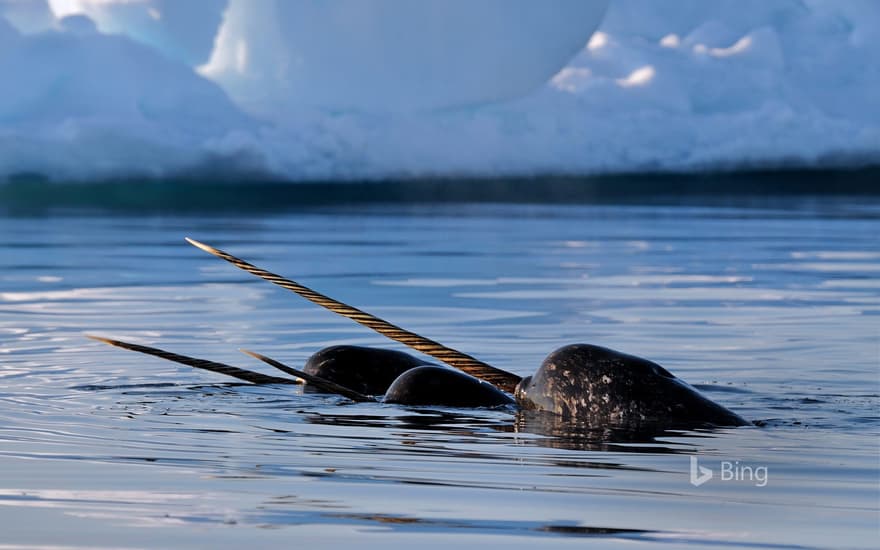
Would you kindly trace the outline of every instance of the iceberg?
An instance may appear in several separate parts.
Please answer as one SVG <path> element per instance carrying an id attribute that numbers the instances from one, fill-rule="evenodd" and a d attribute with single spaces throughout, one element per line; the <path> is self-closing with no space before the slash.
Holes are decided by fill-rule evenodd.
<path id="1" fill-rule="evenodd" d="M 0 182 L 33 173 L 56 181 L 132 178 L 215 177 L 219 166 L 227 177 L 257 174 L 288 181 L 442 177 L 490 177 L 748 169 L 763 167 L 853 167 L 880 164 L 880 111 L 875 96 L 880 86 L 880 5 L 870 0 L 677 0 L 661 3 L 639 0 L 563 0 L 539 3 L 527 0 L 338 0 L 334 2 L 292 2 L 269 0 L 0 0 Z"/>
<path id="2" fill-rule="evenodd" d="M 599 23 L 608 3 L 604 0 L 557 0 L 549 3 L 526 0 L 340 0 L 332 2 L 293 2 L 270 0 L 232 0 L 211 61 L 201 72 L 222 84 L 238 102 L 260 113 L 271 113 L 281 106 L 297 108 L 319 106 L 353 110 L 390 111 L 448 108 L 517 98 L 539 88 L 582 48 Z"/>
<path id="3" fill-rule="evenodd" d="M 212 54 L 216 36 L 229 0 L 49 0 L 54 11 L 58 18 L 81 13 L 92 19 L 103 34 L 123 34 L 152 47 L 170 57 L 180 60 L 189 65 L 204 64 Z M 21 3 L 31 0 L 16 0 Z"/>
<path id="4" fill-rule="evenodd" d="M 161 177 L 193 165 L 193 155 L 201 155 L 204 142 L 236 130 L 250 128 L 251 122 L 217 85 L 195 74 L 190 67 L 176 62 L 151 48 L 120 35 L 99 33 L 92 20 L 83 15 L 69 15 L 56 22 L 57 31 L 21 35 L 0 17 L 0 177 L 23 173 L 39 174 L 57 179 L 88 179 L 137 175 Z"/>

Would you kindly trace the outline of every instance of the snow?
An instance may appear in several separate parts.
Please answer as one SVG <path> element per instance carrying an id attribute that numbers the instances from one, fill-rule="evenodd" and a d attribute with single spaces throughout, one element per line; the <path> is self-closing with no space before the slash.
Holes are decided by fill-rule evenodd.
<path id="1" fill-rule="evenodd" d="M 160 176 L 191 163 L 193 155 L 218 136 L 249 127 L 253 123 L 228 98 L 218 86 L 198 76 L 188 67 L 169 59 L 150 48 L 121 36 L 98 33 L 93 22 L 85 15 L 69 15 L 57 22 L 59 32 L 25 35 L 12 34 L 0 24 L 0 74 L 3 78 L 0 90 L 0 174 L 41 173 L 61 179 L 72 178 L 82 179 L 131 174 Z"/>
<path id="2" fill-rule="evenodd" d="M 51 27 L 54 21 L 55 17 L 46 0 L 0 0 L 0 17 L 4 18 L 17 28 L 24 32 L 34 32 L 46 30 Z"/>
<path id="3" fill-rule="evenodd" d="M 228 0 L 49 0 L 54 12 L 60 17 L 81 13 L 91 18 L 102 32 L 110 34 L 125 34 L 138 41 L 157 49 L 166 55 L 192 65 L 205 63 L 211 55 L 219 26 Z M 21 2 L 31 0 L 17 0 Z"/>
<path id="4" fill-rule="evenodd" d="M 22 173 L 38 173 L 59 181 L 139 176 L 172 177 L 179 174 L 260 173 L 290 180 L 567 174 L 750 168 L 760 166 L 851 166 L 880 162 L 880 4 L 872 0 L 669 0 L 613 0 L 606 10 L 606 0 L 421 0 L 338 0 L 326 3 L 269 0 L 101 0 L 0 0 L 0 180 Z"/>

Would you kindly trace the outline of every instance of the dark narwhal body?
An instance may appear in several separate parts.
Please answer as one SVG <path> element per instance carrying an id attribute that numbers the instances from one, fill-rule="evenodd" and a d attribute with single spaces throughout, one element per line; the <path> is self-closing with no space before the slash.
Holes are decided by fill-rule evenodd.
<path id="1" fill-rule="evenodd" d="M 287 373 L 302 379 L 319 390 L 337 393 L 358 401 L 376 401 L 375 397 L 384 394 L 384 402 L 404 404 L 464 407 L 492 407 L 516 404 L 523 409 L 550 413 L 591 429 L 611 426 L 627 428 L 657 427 L 737 426 L 749 424 L 742 417 L 702 396 L 692 387 L 651 361 L 593 345 L 578 344 L 562 347 L 548 356 L 534 375 L 526 378 L 494 367 L 470 356 L 409 331 L 205 244 L 187 238 L 192 244 L 252 274 L 298 294 L 307 299 L 439 360 L 458 370 L 431 364 L 403 352 L 354 346 L 335 346 L 321 350 L 311 357 L 301 372 L 254 352 L 243 351 Z M 295 383 L 290 379 L 277 378 L 211 361 L 188 357 L 145 346 L 97 337 L 92 337 L 109 344 L 145 353 L 256 383 Z"/>
<path id="2" fill-rule="evenodd" d="M 544 411 L 591 426 L 637 426 L 648 425 L 687 426 L 700 425 L 733 426 L 748 424 L 741 417 L 703 396 L 695 389 L 653 362 L 596 345 L 574 344 L 559 349 L 549 355 L 535 374 L 520 380 L 513 399 L 490 384 L 458 371 L 426 363 L 404 352 L 355 346 L 336 346 L 322 350 L 311 357 L 303 370 L 363 393 L 384 396 L 384 402 L 415 406 L 424 405 L 459 407 L 489 407 L 518 404 L 522 409 Z"/>
<path id="3" fill-rule="evenodd" d="M 491 384 L 469 375 L 448 368 L 436 366 L 421 366 L 405 372 L 392 383 L 385 394 L 384 401 L 388 403 L 394 403 L 406 405 L 428 405 L 458 407 L 492 407 L 515 404 L 514 399 Z"/>
<path id="4" fill-rule="evenodd" d="M 410 369 L 431 364 L 407 353 L 394 350 L 345 345 L 337 345 L 320 350 L 311 356 L 304 365 L 303 371 L 341 385 L 366 395 L 382 395 L 399 376 Z"/>
<path id="5" fill-rule="evenodd" d="M 436 405 L 458 407 L 489 407 L 514 404 L 514 399 L 487 382 L 453 369 L 432 364 L 401 351 L 357 346 L 339 345 L 322 349 L 311 356 L 304 366 L 303 371 L 367 395 L 384 395 L 384 402 L 408 405 Z M 306 388 L 310 391 L 320 392 L 325 390 L 310 385 L 306 382 Z"/>

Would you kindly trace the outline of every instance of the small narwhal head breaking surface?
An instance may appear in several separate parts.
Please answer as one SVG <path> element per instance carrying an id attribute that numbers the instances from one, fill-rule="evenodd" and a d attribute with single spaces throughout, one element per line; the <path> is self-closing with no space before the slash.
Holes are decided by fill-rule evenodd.
<path id="1" fill-rule="evenodd" d="M 337 345 L 320 350 L 309 358 L 303 369 L 306 373 L 314 375 L 367 395 L 379 395 L 384 394 L 393 381 L 403 373 L 416 367 L 430 364 L 423 360 L 403 352 L 385 349 L 346 345 Z"/>
<path id="2" fill-rule="evenodd" d="M 516 399 L 522 408 L 551 412 L 564 417 L 596 425 L 638 426 L 652 424 L 681 427 L 706 425 L 735 426 L 749 424 L 743 418 L 701 395 L 692 387 L 651 361 L 598 346 L 585 344 L 572 344 L 559 349 L 549 355 L 535 374 L 522 380 L 516 390 Z"/>
<path id="3" fill-rule="evenodd" d="M 415 406 L 424 405 L 459 407 L 491 407 L 515 404 L 514 400 L 507 394 L 501 391 L 491 384 L 456 370 L 432 365 L 418 367 L 407 371 L 397 378 L 389 388 L 385 396 L 384 402 Z"/>

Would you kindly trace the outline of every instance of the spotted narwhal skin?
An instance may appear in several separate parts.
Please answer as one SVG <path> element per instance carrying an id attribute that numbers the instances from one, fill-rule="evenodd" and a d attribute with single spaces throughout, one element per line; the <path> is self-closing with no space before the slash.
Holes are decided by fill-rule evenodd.
<path id="1" fill-rule="evenodd" d="M 516 388 L 515 396 L 521 408 L 544 411 L 593 425 L 610 425 L 633 426 L 656 424 L 671 426 L 694 426 L 699 425 L 732 426 L 748 425 L 747 421 L 738 415 L 701 395 L 692 387 L 651 361 L 598 346 L 586 344 L 574 344 L 560 348 L 549 355 L 535 374 L 522 380 Z"/>

